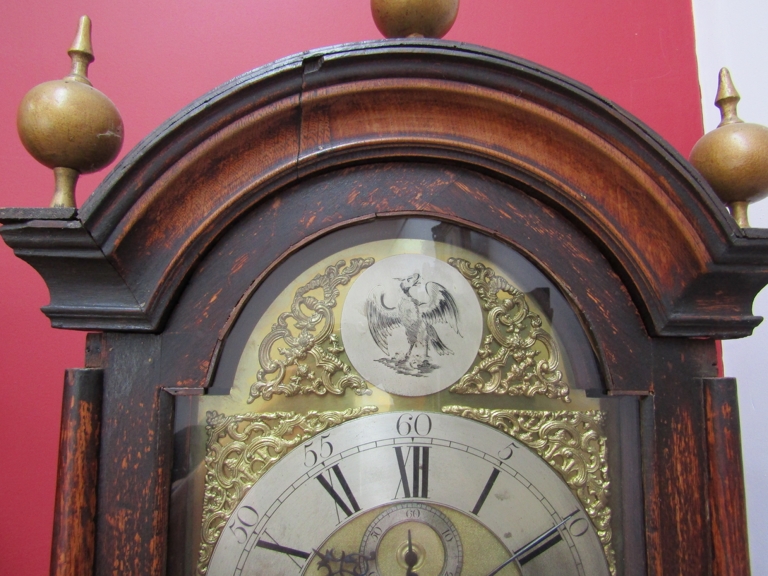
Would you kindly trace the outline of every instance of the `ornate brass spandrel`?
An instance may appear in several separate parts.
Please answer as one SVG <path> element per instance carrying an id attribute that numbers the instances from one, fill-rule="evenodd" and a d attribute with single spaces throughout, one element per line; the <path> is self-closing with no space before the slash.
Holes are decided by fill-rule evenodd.
<path id="1" fill-rule="evenodd" d="M 343 259 L 329 267 L 295 292 L 290 311 L 282 313 L 259 347 L 259 362 L 261 367 L 249 391 L 248 404 L 260 397 L 268 401 L 274 394 L 289 396 L 304 394 L 343 394 L 346 389 L 352 389 L 358 396 L 371 393 L 366 383 L 340 355 L 345 351 L 334 331 L 335 324 L 333 310 L 336 306 L 339 293 L 338 286 L 348 284 L 352 278 L 374 263 L 374 258 L 352 258 L 348 266 Z M 273 354 L 276 346 L 279 356 Z M 286 346 L 277 346 L 282 341 Z"/>
<path id="2" fill-rule="evenodd" d="M 611 574 L 616 575 L 616 559 L 612 544 L 611 511 L 608 500 L 610 487 L 606 449 L 606 438 L 603 431 L 606 414 L 601 411 L 541 411 L 473 408 L 462 406 L 445 406 L 441 411 L 488 424 L 519 440 L 535 451 L 554 469 L 559 473 L 582 504 L 593 522 L 603 547 Z"/>
<path id="3" fill-rule="evenodd" d="M 489 334 L 485 335 L 478 353 L 479 360 L 449 391 L 461 394 L 497 394 L 532 397 L 539 394 L 569 402 L 570 389 L 560 370 L 560 351 L 553 337 L 543 328 L 541 317 L 530 309 L 524 293 L 513 286 L 489 267 L 481 263 L 474 264 L 459 258 L 449 258 L 448 263 L 456 268 L 470 283 L 475 291 L 486 314 L 486 322 Z M 543 350 L 546 357 L 538 358 Z"/>
<path id="4" fill-rule="evenodd" d="M 374 406 L 365 406 L 341 411 L 311 411 L 304 415 L 292 412 L 251 413 L 228 416 L 214 411 L 207 412 L 207 442 L 205 462 L 206 468 L 202 524 L 201 545 L 198 564 L 198 574 L 205 575 L 213 549 L 230 516 L 246 493 L 265 472 L 297 445 L 325 430 L 350 420 L 377 412 L 378 408 Z"/>

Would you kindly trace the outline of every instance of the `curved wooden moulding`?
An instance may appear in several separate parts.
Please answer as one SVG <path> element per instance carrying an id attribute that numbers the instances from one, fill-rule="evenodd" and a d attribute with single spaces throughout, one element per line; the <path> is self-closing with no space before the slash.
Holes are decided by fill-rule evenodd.
<path id="1" fill-rule="evenodd" d="M 467 168 L 412 160 L 360 164 L 308 177 L 255 207 L 247 216 L 233 223 L 200 260 L 162 331 L 163 357 L 159 364 L 159 379 L 165 387 L 183 388 L 207 386 L 215 373 L 218 357 L 217 346 L 226 339 L 230 326 L 265 277 L 281 263 L 320 236 L 337 229 L 378 219 L 415 215 L 450 222 L 497 238 L 534 261 L 568 298 L 586 328 L 601 365 L 607 389 L 646 393 L 652 379 L 652 343 L 629 293 L 605 256 L 583 232 L 552 207 L 532 197 L 528 188 L 505 183 Z M 240 353 L 234 349 L 222 369 L 235 370 Z M 232 382 L 233 374 L 220 380 Z"/>
<path id="2" fill-rule="evenodd" d="M 516 186 L 562 215 L 595 242 L 625 284 L 651 335 L 727 337 L 747 336 L 761 319 L 751 315 L 752 300 L 768 279 L 768 236 L 739 229 L 695 170 L 645 126 L 583 86 L 527 62 L 484 49 L 435 40 L 377 42 L 324 49 L 288 58 L 237 78 L 187 108 L 139 145 L 110 175 L 79 212 L 79 221 L 7 224 L 3 229 L 5 240 L 49 279 L 52 301 L 45 310 L 56 327 L 160 332 L 184 283 L 201 257 L 233 222 L 291 184 L 315 175 L 362 163 L 410 159 L 459 166 Z M 72 290 L 86 269 L 98 284 L 84 291 Z M 57 274 L 45 267 L 55 253 Z M 340 224 L 329 215 L 325 226 Z M 62 262 L 70 272 L 61 277 Z M 58 236 L 58 244 L 43 239 Z M 427 204 L 413 209 L 431 211 Z M 381 209 L 371 206 L 367 216 Z"/>

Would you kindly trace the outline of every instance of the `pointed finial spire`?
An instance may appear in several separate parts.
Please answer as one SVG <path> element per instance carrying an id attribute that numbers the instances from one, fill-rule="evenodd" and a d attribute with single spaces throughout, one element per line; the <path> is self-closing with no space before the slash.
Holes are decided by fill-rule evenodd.
<path id="1" fill-rule="evenodd" d="M 719 73 L 718 91 L 716 96 L 715 105 L 720 109 L 721 115 L 721 121 L 718 127 L 730 124 L 744 122 L 737 116 L 737 105 L 741 98 L 733 83 L 729 70 L 723 66 Z"/>
<path id="2" fill-rule="evenodd" d="M 91 21 L 89 17 L 85 15 L 80 18 L 77 32 L 74 40 L 68 52 L 72 62 L 71 73 L 65 78 L 92 85 L 87 76 L 89 64 L 94 61 L 95 57 L 93 53 L 91 41 Z"/>

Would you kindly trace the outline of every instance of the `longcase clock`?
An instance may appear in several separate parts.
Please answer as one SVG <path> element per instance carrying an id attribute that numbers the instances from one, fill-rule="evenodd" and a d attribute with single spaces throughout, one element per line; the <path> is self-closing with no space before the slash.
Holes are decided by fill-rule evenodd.
<path id="1" fill-rule="evenodd" d="M 3 212 L 4 240 L 42 274 L 52 293 L 45 310 L 54 326 L 90 330 L 86 368 L 68 371 L 59 488 L 53 557 L 56 574 L 281 575 L 535 575 L 746 574 L 748 564 L 735 383 L 717 376 L 716 339 L 747 336 L 760 320 L 751 314 L 752 299 L 768 280 L 768 237 L 760 231 L 739 228 L 700 176 L 650 129 L 582 85 L 509 55 L 449 42 L 416 39 L 350 45 L 301 54 L 239 77 L 186 109 L 129 154 L 79 211 L 52 209 Z"/>

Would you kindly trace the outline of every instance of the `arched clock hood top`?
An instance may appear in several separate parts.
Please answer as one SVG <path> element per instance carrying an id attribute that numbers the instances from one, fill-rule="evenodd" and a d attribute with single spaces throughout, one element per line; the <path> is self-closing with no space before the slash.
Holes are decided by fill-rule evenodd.
<path id="1" fill-rule="evenodd" d="M 411 160 L 460 165 L 519 187 L 567 217 L 599 246 L 630 291 L 649 333 L 659 335 L 735 337 L 748 335 L 760 319 L 751 315 L 751 302 L 768 278 L 768 239 L 756 230 L 740 230 L 699 174 L 655 133 L 632 116 L 579 83 L 518 58 L 474 46 L 434 40 L 407 40 L 363 43 L 321 49 L 293 56 L 237 77 L 190 105 L 138 145 L 112 172 L 80 210 L 77 220 L 52 225 L 59 240 L 42 247 L 5 226 L 5 239 L 47 278 L 52 301 L 45 310 L 55 326 L 85 329 L 159 331 L 186 279 L 201 256 L 233 221 L 289 185 L 319 173 L 355 164 L 396 160 Z M 55 253 L 66 260 L 67 273 L 43 270 L 40 264 Z M 307 226 L 307 236 L 344 223 L 324 220 Z M 72 291 L 87 268 L 89 288 Z"/>

